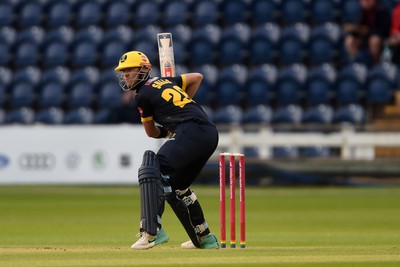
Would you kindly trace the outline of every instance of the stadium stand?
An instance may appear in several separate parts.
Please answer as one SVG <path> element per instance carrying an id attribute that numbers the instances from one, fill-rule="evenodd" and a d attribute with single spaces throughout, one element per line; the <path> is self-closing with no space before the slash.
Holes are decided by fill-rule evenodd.
<path id="1" fill-rule="evenodd" d="M 46 0 L 2 0 L 0 4 L 0 105 L 2 125 L 11 123 L 30 124 L 35 121 L 46 124 L 97 124 L 118 123 L 118 110 L 122 110 L 121 92 L 113 69 L 123 51 L 134 49 L 144 51 L 153 63 L 152 75 L 159 75 L 156 34 L 160 32 L 172 32 L 174 43 L 177 74 L 189 71 L 204 73 L 203 83 L 194 98 L 217 123 L 279 125 L 284 124 L 306 126 L 312 125 L 335 126 L 345 123 L 364 125 L 372 122 L 371 115 L 376 108 L 394 103 L 400 87 L 399 69 L 395 64 L 386 62 L 373 66 L 368 65 L 365 57 L 350 61 L 344 57 L 342 24 L 357 21 L 360 10 L 359 0 L 220 0 L 184 1 L 152 0 L 118 0 L 114 1 L 94 0 L 85 1 L 65 0 L 54 1 Z M 332 151 L 327 147 L 287 148 L 274 149 L 273 155 L 285 157 L 303 156 L 308 157 L 332 155 Z M 396 1 L 385 0 L 386 4 L 392 9 Z M 258 149 L 249 148 L 255 156 Z"/>

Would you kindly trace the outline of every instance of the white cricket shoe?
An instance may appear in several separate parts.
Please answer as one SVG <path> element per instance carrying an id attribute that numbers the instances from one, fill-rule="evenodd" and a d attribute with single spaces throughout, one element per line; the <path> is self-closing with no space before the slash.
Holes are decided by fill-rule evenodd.
<path id="1" fill-rule="evenodd" d="M 156 240 L 156 236 L 153 236 L 149 234 L 146 232 L 142 232 L 141 234 L 140 232 L 140 237 L 138 241 L 134 243 L 131 247 L 131 249 L 136 250 L 144 250 L 149 249 L 155 246 L 156 245 L 155 238 Z"/>

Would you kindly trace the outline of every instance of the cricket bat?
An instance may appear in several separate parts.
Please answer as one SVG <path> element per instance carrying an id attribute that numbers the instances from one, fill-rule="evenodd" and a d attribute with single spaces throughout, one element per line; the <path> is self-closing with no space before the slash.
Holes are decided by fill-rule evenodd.
<path id="1" fill-rule="evenodd" d="M 161 76 L 164 77 L 171 77 L 175 76 L 175 67 L 174 54 L 173 47 L 172 34 L 170 33 L 158 33 L 157 36 L 158 47 L 160 64 L 160 68 Z"/>

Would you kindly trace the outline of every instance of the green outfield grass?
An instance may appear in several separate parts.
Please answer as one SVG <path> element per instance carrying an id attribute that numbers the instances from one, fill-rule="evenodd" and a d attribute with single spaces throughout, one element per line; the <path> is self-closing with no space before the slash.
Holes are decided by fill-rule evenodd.
<path id="1" fill-rule="evenodd" d="M 184 250 L 179 247 L 180 243 L 188 240 L 181 226 L 168 206 L 164 215 L 164 226 L 171 240 L 166 244 L 147 251 L 131 251 L 130 246 L 136 239 L 135 235 L 138 231 L 139 209 L 139 188 L 134 186 L 117 187 L 101 186 L 2 186 L 0 190 L 0 266 L 189 266 L 373 266 L 400 266 L 400 188 L 275 188 L 251 187 L 247 188 L 247 249 Z M 212 231 L 219 235 L 219 196 L 217 187 L 194 186 Z"/>

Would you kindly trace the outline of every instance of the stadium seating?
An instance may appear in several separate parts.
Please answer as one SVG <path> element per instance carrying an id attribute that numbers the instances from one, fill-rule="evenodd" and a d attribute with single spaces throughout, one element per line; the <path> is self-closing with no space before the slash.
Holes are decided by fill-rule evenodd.
<path id="1" fill-rule="evenodd" d="M 335 21 L 336 14 L 338 1 L 334 0 L 319 0 L 317 1 L 311 1 L 310 14 L 311 23 L 315 25 L 316 24 L 318 24 Z"/>
<path id="2" fill-rule="evenodd" d="M 55 42 L 61 42 L 67 44 L 65 45 L 69 45 L 74 41 L 75 35 L 75 31 L 69 26 L 59 26 L 61 27 L 55 28 L 50 30 L 46 33 L 44 43 Z"/>
<path id="3" fill-rule="evenodd" d="M 209 24 L 216 24 L 218 19 L 218 4 L 213 0 L 206 0 L 204 1 L 195 1 L 193 4 L 193 8 L 192 17 L 191 21 L 195 27 L 200 27 Z"/>
<path id="4" fill-rule="evenodd" d="M 306 60 L 306 53 L 311 31 L 310 27 L 304 23 L 297 23 L 290 26 L 285 27 L 282 32 L 279 45 L 280 49 L 279 59 L 282 64 L 301 63 Z"/>
<path id="5" fill-rule="evenodd" d="M 32 66 L 28 66 L 30 67 L 22 68 L 20 69 L 15 72 L 12 78 L 13 84 L 15 84 L 21 82 L 25 82 L 35 87 L 40 83 L 42 73 L 40 69 L 38 67 Z"/>
<path id="6" fill-rule="evenodd" d="M 237 23 L 230 26 L 223 30 L 219 46 L 219 51 L 220 63 L 228 65 L 231 64 L 244 64 L 246 61 L 246 49 L 250 36 L 250 28 L 245 24 L 241 23 Z"/>
<path id="7" fill-rule="evenodd" d="M 35 90 L 33 85 L 31 83 L 25 82 L 17 82 L 13 87 L 12 93 L 10 99 L 10 106 L 13 108 L 27 107 L 31 107 L 33 105 L 34 101 L 34 94 Z"/>
<path id="8" fill-rule="evenodd" d="M 284 24 L 289 24 L 300 23 L 306 22 L 308 9 L 308 1 L 304 0 L 284 0 L 286 1 L 282 1 L 281 6 L 282 10 L 281 11 L 281 18 Z"/>
<path id="9" fill-rule="evenodd" d="M 272 122 L 273 112 L 271 108 L 269 106 L 260 104 L 260 105 L 253 106 L 247 109 L 244 113 L 242 122 L 245 124 L 269 124 Z"/>
<path id="10" fill-rule="evenodd" d="M 301 104 L 302 95 L 307 77 L 307 69 L 304 65 L 300 64 L 293 64 L 287 67 L 286 67 L 279 72 L 279 76 L 277 81 L 276 90 L 276 104 L 280 105 Z"/>
<path id="11" fill-rule="evenodd" d="M 10 58 L 10 46 L 6 43 L 0 43 L 0 64 L 1 66 L 5 66 L 9 64 L 8 63 Z"/>
<path id="12" fill-rule="evenodd" d="M 64 98 L 64 88 L 63 84 L 55 82 L 50 82 L 48 83 L 43 85 L 43 87 L 40 93 L 38 103 L 40 108 L 59 107 L 63 104 Z"/>
<path id="13" fill-rule="evenodd" d="M 341 30 L 338 24 L 327 22 L 313 29 L 311 35 L 309 47 L 309 62 L 312 64 L 317 64 L 335 62 L 338 52 L 339 48 L 339 43 L 341 39 Z"/>
<path id="14" fill-rule="evenodd" d="M 47 16 L 46 22 L 46 26 L 52 28 L 57 28 L 61 26 L 67 26 L 71 24 L 72 20 L 72 6 L 68 0 L 63 0 L 61 1 L 49 1 L 48 5 L 45 8 Z"/>
<path id="15" fill-rule="evenodd" d="M 131 44 L 133 42 L 134 38 L 134 32 L 131 27 L 124 25 L 120 25 L 108 29 L 104 31 L 104 33 L 102 43 L 106 43 L 112 41 L 117 41 L 122 43 L 125 45 Z"/>
<path id="16" fill-rule="evenodd" d="M 0 29 L 0 43 L 11 45 L 13 45 L 16 40 L 17 36 L 17 31 L 12 27 L 6 26 L 2 26 Z"/>
<path id="17" fill-rule="evenodd" d="M 360 11 L 361 9 L 360 5 L 359 0 L 345 0 L 347 1 L 342 1 L 340 2 L 341 8 L 340 6 L 341 12 L 341 22 L 344 23 L 355 23 L 359 21 L 360 17 Z"/>
<path id="18" fill-rule="evenodd" d="M 287 146 L 283 147 L 274 147 L 272 150 L 272 157 L 275 158 L 279 159 L 290 158 L 298 158 L 300 153 L 300 152 L 299 148 L 291 146 Z"/>
<path id="19" fill-rule="evenodd" d="M 221 107 L 216 110 L 214 114 L 214 121 L 215 123 L 224 124 L 229 124 L 236 125 L 241 123 L 242 121 L 243 113 L 242 109 L 238 106 L 234 105 L 226 105 L 228 106 Z"/>
<path id="20" fill-rule="evenodd" d="M 98 106 L 102 108 L 108 108 L 106 109 L 116 108 L 120 107 L 122 104 L 122 91 L 118 84 L 115 82 L 110 82 L 103 84 L 100 88 L 97 101 Z"/>
<path id="21" fill-rule="evenodd" d="M 243 91 L 242 90 L 244 84 L 247 80 L 247 68 L 242 65 L 236 64 L 224 68 L 220 71 L 217 84 L 217 101 L 218 105 L 222 106 L 231 105 L 241 105 L 242 95 Z"/>
<path id="22" fill-rule="evenodd" d="M 256 24 L 261 24 L 269 22 L 274 23 L 278 22 L 279 17 L 280 13 L 279 10 L 279 6 L 280 0 L 253 0 L 251 3 L 251 19 L 252 23 Z"/>
<path id="23" fill-rule="evenodd" d="M 79 28 L 94 25 L 99 25 L 102 17 L 101 5 L 99 1 L 95 1 L 91 0 L 93 1 L 78 1 L 76 2 L 74 7 L 75 11 L 75 16 L 74 20 L 75 26 Z"/>
<path id="24" fill-rule="evenodd" d="M 82 107 L 91 107 L 92 103 L 93 103 L 94 89 L 93 85 L 87 82 L 79 82 L 72 85 L 72 86 L 68 101 L 68 106 L 70 109 Z"/>
<path id="25" fill-rule="evenodd" d="M 80 108 L 69 110 L 65 115 L 65 119 L 64 123 L 67 124 L 91 124 L 93 123 L 94 115 L 92 109 L 84 107 L 78 107 Z"/>
<path id="26" fill-rule="evenodd" d="M 66 44 L 62 42 L 50 42 L 52 43 L 47 43 L 44 48 L 42 63 L 45 68 L 47 68 L 59 66 L 63 66 L 67 64 L 69 60 L 69 56 L 68 52 L 69 52 L 67 44 Z"/>
<path id="27" fill-rule="evenodd" d="M 0 125 L 4 124 L 6 120 L 6 115 L 4 110 L 0 108 Z"/>
<path id="28" fill-rule="evenodd" d="M 341 107 L 337 110 L 335 112 L 333 120 L 333 123 L 338 124 L 344 124 L 361 125 L 365 123 L 365 110 L 361 105 L 355 104 L 349 104 L 351 105 L 346 105 Z"/>
<path id="29" fill-rule="evenodd" d="M 70 83 L 71 79 L 71 73 L 69 69 L 63 66 L 59 66 L 57 67 L 48 69 L 48 70 L 42 73 L 41 78 L 41 84 L 44 84 L 50 82 L 55 82 L 63 84 L 65 86 Z"/>
<path id="30" fill-rule="evenodd" d="M 105 11 L 104 17 L 104 23 L 106 28 L 110 28 L 122 25 L 129 25 L 131 19 L 130 16 L 130 11 L 131 7 L 127 1 L 120 0 L 118 1 L 110 1 L 110 3 L 106 2 L 104 7 Z"/>
<path id="31" fill-rule="evenodd" d="M 0 107 L 4 107 L 2 106 L 6 103 L 7 93 L 7 88 L 4 84 L 0 83 Z"/>
<path id="32" fill-rule="evenodd" d="M 254 64 L 270 63 L 274 63 L 277 57 L 278 47 L 281 32 L 280 28 L 277 24 L 271 23 L 266 23 L 258 26 L 253 29 L 251 38 L 249 42 L 249 50 L 250 52 L 249 61 Z"/>
<path id="33" fill-rule="evenodd" d="M 13 62 L 14 67 L 18 68 L 30 66 L 38 65 L 39 61 L 39 48 L 36 44 L 29 42 L 22 42 L 17 45 L 15 55 Z"/>
<path id="34" fill-rule="evenodd" d="M 301 157 L 310 158 L 327 158 L 331 156 L 331 152 L 329 148 L 324 146 L 317 146 L 315 147 L 307 147 L 300 150 L 300 155 Z"/>
<path id="35" fill-rule="evenodd" d="M 312 68 L 308 73 L 305 93 L 307 105 L 312 106 L 320 104 L 329 104 L 331 101 L 331 94 L 334 90 L 333 87 L 336 81 L 337 74 L 335 68 L 330 64 L 325 64 Z"/>
<path id="36" fill-rule="evenodd" d="M 13 17 L 14 11 L 14 7 L 11 1 L 2 1 L 0 4 L 0 27 L 11 26 L 14 20 Z"/>
<path id="37" fill-rule="evenodd" d="M 346 105 L 360 102 L 360 93 L 363 89 L 367 78 L 368 71 L 365 65 L 354 63 L 343 68 L 339 73 L 337 81 L 336 90 L 336 103 L 339 105 Z"/>
<path id="38" fill-rule="evenodd" d="M 275 110 L 274 113 L 272 121 L 275 124 L 286 124 L 297 125 L 301 124 L 303 116 L 303 112 L 302 108 L 298 105 L 286 105 L 288 106 L 283 106 Z"/>
<path id="39" fill-rule="evenodd" d="M 118 41 L 110 41 L 110 42 L 103 44 L 102 48 L 100 52 L 101 54 L 100 61 L 100 65 L 103 69 L 104 68 L 112 67 L 116 65 L 120 56 L 126 52 L 127 50 L 126 46 L 122 43 Z"/>
<path id="40" fill-rule="evenodd" d="M 21 124 L 25 125 L 34 123 L 35 117 L 35 111 L 31 108 L 27 107 L 23 107 L 21 108 L 13 109 L 6 114 L 5 123 L 8 124 Z"/>
<path id="41" fill-rule="evenodd" d="M 145 1 L 140 1 L 135 3 L 134 8 L 134 12 L 135 16 L 132 20 L 133 25 L 136 27 L 141 27 L 149 25 L 156 25 L 158 24 L 159 16 L 159 6 L 157 2 L 157 1 L 152 0 L 149 0 Z"/>
<path id="42" fill-rule="evenodd" d="M 13 74 L 12 71 L 8 68 L 0 66 L 0 84 L 1 84 L 7 87 L 11 82 L 13 78 Z"/>
<path id="43" fill-rule="evenodd" d="M 43 19 L 43 15 L 42 11 L 43 7 L 41 3 L 38 1 L 22 1 L 17 7 L 18 16 L 17 23 L 19 28 L 42 25 L 41 24 Z"/>
<path id="44" fill-rule="evenodd" d="M 56 125 L 63 124 L 65 115 L 63 109 L 56 107 L 51 107 L 51 108 L 40 110 L 36 115 L 35 121 L 36 123 L 40 123 L 52 125 Z"/>
<path id="45" fill-rule="evenodd" d="M 271 96 L 275 89 L 276 82 L 278 78 L 278 69 L 273 65 L 265 64 L 260 66 L 255 67 L 250 71 L 247 83 L 247 87 L 245 100 L 248 105 L 251 106 L 263 104 L 265 105 L 270 103 Z"/>
<path id="46" fill-rule="evenodd" d="M 215 25 L 210 24 L 195 30 L 192 36 L 192 42 L 190 46 L 188 46 L 189 51 L 190 55 L 190 64 L 196 65 L 207 64 L 213 64 L 216 57 L 215 51 L 220 40 L 221 35 L 221 31 L 219 27 Z"/>
<path id="47" fill-rule="evenodd" d="M 188 16 L 189 4 L 185 1 L 175 0 L 165 1 L 161 9 L 163 10 L 161 19 L 161 23 L 165 26 L 169 26 L 181 24 L 186 24 L 187 22 Z"/>
<path id="48" fill-rule="evenodd" d="M 94 42 L 88 41 L 83 41 L 76 44 L 75 45 L 72 52 L 71 59 L 71 65 L 76 68 L 77 68 L 96 65 L 97 61 L 97 46 Z"/>
<path id="49" fill-rule="evenodd" d="M 223 24 L 226 25 L 230 25 L 234 23 L 246 23 L 248 14 L 249 8 L 247 1 L 241 0 L 231 0 L 229 1 L 221 1 L 220 5 L 221 19 Z"/>
<path id="50" fill-rule="evenodd" d="M 302 120 L 303 124 L 329 125 L 332 124 L 334 113 L 334 111 L 332 107 L 328 105 L 320 104 L 321 105 L 314 106 L 308 109 L 304 112 L 303 118 Z"/>

